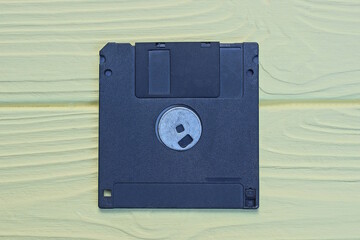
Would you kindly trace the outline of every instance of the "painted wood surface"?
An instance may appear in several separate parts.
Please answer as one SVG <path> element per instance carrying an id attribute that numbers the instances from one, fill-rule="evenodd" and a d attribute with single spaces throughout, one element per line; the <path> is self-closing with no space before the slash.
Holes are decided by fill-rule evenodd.
<path id="1" fill-rule="evenodd" d="M 98 96 L 98 51 L 107 41 L 122 42 L 153 41 L 194 41 L 215 40 L 223 42 L 255 41 L 260 42 L 260 99 L 266 100 L 293 99 L 291 100 L 360 99 L 360 69 L 359 64 L 360 50 L 360 4 L 359 0 L 329 1 L 303 0 L 283 1 L 258 0 L 250 1 L 221 1 L 216 0 L 204 1 L 166 1 L 162 0 L 150 1 L 143 0 L 133 1 L 54 0 L 50 1 L 40 0 L 0 0 L 0 101 L 4 104 L 29 103 L 96 103 Z"/>
<path id="2" fill-rule="evenodd" d="M 350 105 L 332 106 L 323 105 L 317 106 L 269 106 L 261 108 L 261 143 L 261 170 L 261 205 L 258 211 L 226 210 L 100 210 L 97 206 L 97 127 L 98 113 L 96 107 L 38 107 L 0 108 L 0 134 L 1 149 L 0 186 L 1 194 L 0 237 L 19 239 L 35 238 L 80 239 L 248 239 L 252 238 L 275 239 L 360 239 L 360 193 L 359 156 L 360 142 L 360 106 Z"/>
<path id="3" fill-rule="evenodd" d="M 30 0 L 0 0 L 0 239 L 252 239 L 360 239 L 360 4 L 359 0 L 329 1 L 302 0 L 284 1 L 259 0 L 251 1 L 160 1 Z M 155 41 L 174 41 L 217 40 L 223 42 L 256 41 L 260 43 L 260 171 L 261 175 L 260 208 L 256 211 L 229 210 L 101 210 L 97 208 L 98 51 L 108 41 L 122 42 Z"/>

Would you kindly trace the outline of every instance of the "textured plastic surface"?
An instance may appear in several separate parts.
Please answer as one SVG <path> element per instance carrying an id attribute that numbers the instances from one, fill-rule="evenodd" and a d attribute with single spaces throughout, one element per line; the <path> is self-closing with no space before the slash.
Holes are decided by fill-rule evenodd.
<path id="1" fill-rule="evenodd" d="M 228 44 L 210 43 L 173 43 L 167 48 L 168 43 L 151 43 L 141 44 L 141 50 L 129 44 L 109 43 L 99 52 L 103 60 L 100 66 L 99 133 L 99 207 L 104 208 L 124 207 L 131 208 L 255 208 L 259 207 L 259 126 L 258 103 L 258 45 L 254 43 Z M 157 139 L 155 132 L 155 123 L 160 113 L 169 106 L 179 104 L 189 106 L 197 112 L 203 125 L 202 135 L 198 143 L 191 149 L 180 152 L 169 149 Z M 158 47 L 170 51 L 171 66 L 170 71 L 170 94 L 165 91 L 158 96 L 149 94 L 149 52 Z M 204 69 L 197 70 L 193 79 L 191 71 L 185 73 L 186 79 L 182 79 L 181 70 L 187 71 L 185 66 L 173 66 L 173 62 L 184 63 L 184 59 L 177 59 L 180 55 L 172 54 L 173 48 L 178 53 L 182 47 L 184 53 L 189 52 L 187 47 L 191 48 L 191 53 L 213 48 L 218 52 L 201 52 L 210 59 L 197 58 L 196 62 L 201 61 L 207 64 L 195 63 Z M 166 54 L 159 54 L 165 57 L 153 66 L 162 66 L 161 61 L 167 61 Z M 158 74 L 166 82 L 166 74 Z M 137 58 L 139 54 L 144 56 L 140 62 Z M 138 73 L 141 73 L 142 78 L 139 82 Z M 159 68 L 166 72 L 167 67 Z M 190 59 L 186 53 L 184 58 Z M 174 91 L 174 84 L 178 87 Z M 214 70 L 205 73 L 209 69 Z"/>

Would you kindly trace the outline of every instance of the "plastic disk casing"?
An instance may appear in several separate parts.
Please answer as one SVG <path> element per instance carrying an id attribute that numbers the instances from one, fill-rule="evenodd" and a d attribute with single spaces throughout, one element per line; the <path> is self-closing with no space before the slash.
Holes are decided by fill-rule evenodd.
<path id="1" fill-rule="evenodd" d="M 98 204 L 100 208 L 247 208 L 254 209 L 259 207 L 259 74 L 258 57 L 259 51 L 257 43 L 243 43 L 221 44 L 217 42 L 167 42 L 163 43 L 137 43 L 133 45 L 126 43 L 107 43 L 100 52 L 99 81 L 99 169 Z"/>

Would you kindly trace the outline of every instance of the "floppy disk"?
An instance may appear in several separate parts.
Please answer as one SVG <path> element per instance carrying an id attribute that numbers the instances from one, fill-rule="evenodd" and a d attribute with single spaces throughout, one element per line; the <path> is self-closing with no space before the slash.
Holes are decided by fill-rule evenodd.
<path id="1" fill-rule="evenodd" d="M 240 43 L 222 44 L 218 42 L 160 42 L 158 43 L 136 43 L 135 45 L 119 43 L 107 43 L 100 52 L 99 79 L 99 174 L 98 203 L 100 208 L 259 208 L 259 148 L 258 43 Z"/>

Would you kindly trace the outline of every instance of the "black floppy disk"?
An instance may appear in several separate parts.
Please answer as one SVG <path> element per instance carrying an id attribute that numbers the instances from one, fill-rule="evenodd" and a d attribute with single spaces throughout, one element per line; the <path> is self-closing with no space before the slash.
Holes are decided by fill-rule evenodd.
<path id="1" fill-rule="evenodd" d="M 259 146 L 258 43 L 242 43 L 222 44 L 218 42 L 160 42 L 158 43 L 136 43 L 135 45 L 119 43 L 107 43 L 100 52 L 99 91 L 99 178 L 98 203 L 100 208 L 259 208 Z"/>

